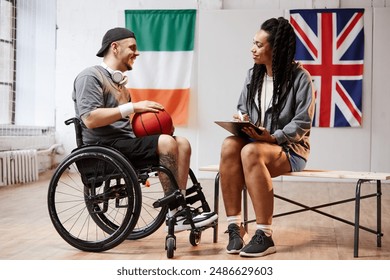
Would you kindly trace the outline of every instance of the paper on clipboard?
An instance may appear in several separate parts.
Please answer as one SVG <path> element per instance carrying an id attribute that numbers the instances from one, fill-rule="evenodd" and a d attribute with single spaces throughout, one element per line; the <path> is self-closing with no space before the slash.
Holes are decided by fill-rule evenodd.
<path id="1" fill-rule="evenodd" d="M 262 132 L 261 130 L 252 123 L 248 121 L 215 121 L 215 123 L 228 131 L 234 135 L 246 138 L 250 137 L 245 133 L 241 130 L 245 127 L 251 127 L 259 134 L 263 133 Z"/>

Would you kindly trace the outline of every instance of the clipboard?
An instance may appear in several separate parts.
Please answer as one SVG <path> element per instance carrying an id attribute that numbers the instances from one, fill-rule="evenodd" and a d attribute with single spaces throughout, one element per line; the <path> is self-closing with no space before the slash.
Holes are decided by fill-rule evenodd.
<path id="1" fill-rule="evenodd" d="M 228 131 L 234 135 L 239 136 L 245 138 L 249 138 L 249 136 L 244 132 L 241 130 L 245 127 L 252 127 L 259 135 L 263 132 L 256 126 L 252 123 L 248 121 L 215 121 L 215 123 Z"/>

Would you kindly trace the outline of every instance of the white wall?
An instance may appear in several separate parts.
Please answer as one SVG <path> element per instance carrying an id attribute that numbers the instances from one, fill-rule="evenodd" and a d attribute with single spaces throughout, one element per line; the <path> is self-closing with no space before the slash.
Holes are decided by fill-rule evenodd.
<path id="1" fill-rule="evenodd" d="M 198 9 L 198 14 L 190 107 L 190 118 L 188 126 L 176 128 L 176 133 L 188 138 L 192 144 L 193 152 L 191 167 L 202 178 L 214 175 L 197 171 L 200 166 L 218 163 L 221 142 L 227 133 L 212 122 L 217 119 L 229 119 L 234 112 L 237 99 L 243 83 L 246 70 L 252 65 L 251 57 L 249 52 L 253 36 L 263 20 L 270 17 L 283 15 L 289 8 L 369 7 L 372 2 L 376 5 L 375 14 L 381 17 L 373 28 L 378 28 L 372 32 L 372 8 L 365 11 L 365 60 L 363 118 L 363 128 L 314 128 L 312 135 L 312 154 L 308 164 L 308 168 L 390 171 L 390 152 L 385 143 L 390 136 L 389 115 L 386 104 L 381 101 L 388 97 L 388 84 L 382 83 L 388 75 L 384 70 L 389 61 L 383 58 L 386 54 L 385 45 L 389 43 L 387 28 L 383 28 L 389 25 L 390 8 L 381 8 L 389 5 L 388 1 L 312 1 L 307 0 L 295 1 L 277 1 L 255 0 L 249 1 L 221 0 L 197 1 L 193 0 L 137 1 L 116 0 L 112 1 L 98 0 L 58 0 L 57 5 L 58 30 L 57 37 L 57 61 L 56 96 L 57 142 L 63 143 L 68 153 L 76 145 L 72 127 L 67 127 L 62 123 L 66 119 L 73 116 L 74 112 L 71 96 L 72 84 L 75 77 L 81 70 L 100 61 L 95 55 L 100 46 L 102 36 L 106 30 L 114 26 L 124 26 L 124 9 L 167 9 L 171 8 Z M 376 36 L 374 61 L 378 66 L 372 64 L 372 36 Z M 374 78 L 374 87 L 371 82 L 372 76 L 380 73 L 381 83 Z M 378 106 L 379 110 L 372 110 L 371 106 Z"/>
<path id="2" fill-rule="evenodd" d="M 373 35 L 375 39 L 374 42 L 373 47 L 372 96 L 372 124 L 371 135 L 372 139 L 371 144 L 372 149 L 371 158 L 371 169 L 381 171 L 390 171 L 390 147 L 389 143 L 390 135 L 390 115 L 389 111 L 390 103 L 390 84 L 389 73 L 390 57 L 388 53 L 388 47 L 390 44 L 390 33 L 388 29 L 390 25 L 390 8 L 385 9 L 374 9 L 374 18 Z"/>
<path id="3" fill-rule="evenodd" d="M 270 10 L 200 10 L 199 15 L 199 61 L 198 82 L 199 88 L 198 97 L 199 105 L 198 109 L 199 149 L 198 164 L 202 166 L 219 162 L 219 155 L 221 144 L 224 138 L 230 134 L 215 124 L 214 120 L 230 120 L 235 112 L 238 98 L 242 88 L 247 70 L 253 66 L 253 62 L 250 51 L 254 34 L 259 29 L 261 22 L 270 17 L 276 17 L 283 16 L 283 11 L 279 9 Z"/>

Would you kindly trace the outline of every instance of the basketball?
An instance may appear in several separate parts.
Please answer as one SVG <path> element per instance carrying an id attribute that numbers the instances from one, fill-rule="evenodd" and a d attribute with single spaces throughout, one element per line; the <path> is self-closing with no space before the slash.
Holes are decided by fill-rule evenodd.
<path id="1" fill-rule="evenodd" d="M 137 137 L 141 137 L 151 135 L 162 134 L 166 134 L 173 135 L 173 124 L 171 116 L 164 110 L 157 112 L 151 112 L 137 113 L 133 116 L 132 123 L 132 128 L 134 133 Z"/>

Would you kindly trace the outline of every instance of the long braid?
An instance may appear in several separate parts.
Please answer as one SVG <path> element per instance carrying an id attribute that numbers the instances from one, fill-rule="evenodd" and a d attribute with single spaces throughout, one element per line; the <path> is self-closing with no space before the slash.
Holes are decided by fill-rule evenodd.
<path id="1" fill-rule="evenodd" d="M 266 21 L 262 24 L 261 29 L 265 31 L 269 34 L 268 41 L 271 45 L 272 49 L 272 60 L 273 82 L 274 86 L 272 104 L 272 115 L 271 132 L 277 129 L 277 124 L 280 112 L 285 104 L 287 98 L 287 94 L 292 87 L 294 70 L 297 66 L 294 60 L 294 58 L 296 47 L 296 39 L 294 31 L 292 27 L 286 19 L 280 16 L 278 19 L 273 18 Z M 259 84 L 260 90 L 262 85 Z"/>
<path id="2" fill-rule="evenodd" d="M 246 101 L 246 103 L 248 110 L 254 105 L 255 101 L 256 94 L 258 93 L 258 100 L 259 108 L 255 106 L 253 107 L 257 108 L 258 112 L 258 116 L 262 116 L 261 115 L 261 107 L 262 109 L 261 102 L 261 89 L 263 84 L 264 76 L 265 71 L 266 73 L 266 69 L 265 65 L 263 65 L 255 64 L 253 68 L 253 72 L 250 84 L 249 83 L 249 88 L 248 97 Z M 254 124 L 260 125 L 260 117 L 259 118 L 258 120 L 252 120 L 256 123 Z"/>

